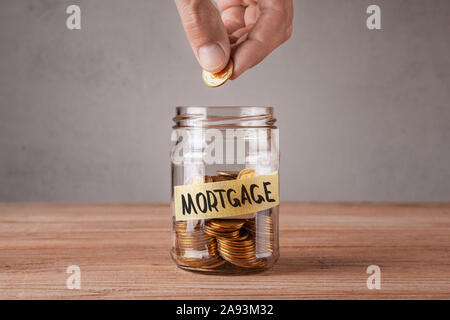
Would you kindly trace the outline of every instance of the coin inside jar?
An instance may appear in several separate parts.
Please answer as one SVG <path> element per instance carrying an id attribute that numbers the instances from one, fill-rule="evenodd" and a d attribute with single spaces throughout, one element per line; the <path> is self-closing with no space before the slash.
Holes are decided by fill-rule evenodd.
<path id="1" fill-rule="evenodd" d="M 215 173 L 219 176 L 228 177 L 234 179 L 236 179 L 238 174 L 239 174 L 239 172 L 231 171 L 218 171 Z"/>
<path id="2" fill-rule="evenodd" d="M 214 268 L 226 263 L 219 255 L 217 249 L 217 243 L 215 238 L 208 235 L 202 230 L 202 222 L 198 221 L 189 221 L 189 225 L 187 221 L 179 221 L 175 223 L 176 237 L 175 241 L 176 245 L 172 253 L 174 257 L 178 262 L 191 267 L 200 268 Z"/>
<path id="3" fill-rule="evenodd" d="M 233 231 L 241 229 L 244 224 L 245 224 L 245 220 L 239 219 L 211 219 L 211 221 L 209 221 L 209 225 L 210 225 L 214 226 L 223 230 L 226 230 Z"/>
<path id="4" fill-rule="evenodd" d="M 244 179 L 252 177 L 255 175 L 255 171 L 253 169 L 247 168 L 242 170 L 241 170 L 237 176 L 237 179 Z"/>
<path id="5" fill-rule="evenodd" d="M 263 268 L 266 264 L 264 259 L 260 259 L 256 257 L 256 248 L 254 238 L 248 235 L 243 239 L 235 240 L 231 239 L 217 238 L 218 250 L 219 253 L 222 258 L 235 265 L 244 268 Z"/>

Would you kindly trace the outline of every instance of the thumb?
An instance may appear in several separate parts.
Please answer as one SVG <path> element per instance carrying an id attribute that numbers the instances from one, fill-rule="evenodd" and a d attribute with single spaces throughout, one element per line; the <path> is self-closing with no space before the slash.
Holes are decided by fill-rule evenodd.
<path id="1" fill-rule="evenodd" d="M 230 45 L 228 36 L 224 25 L 218 11 L 210 0 L 175 0 L 176 5 L 185 31 L 192 48 L 197 59 L 202 68 L 211 72 L 217 72 L 223 70 L 227 64 L 230 56 Z"/>

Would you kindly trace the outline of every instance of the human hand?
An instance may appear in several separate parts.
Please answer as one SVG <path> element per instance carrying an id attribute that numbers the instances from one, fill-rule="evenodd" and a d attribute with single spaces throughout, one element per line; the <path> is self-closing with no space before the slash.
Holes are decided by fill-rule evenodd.
<path id="1" fill-rule="evenodd" d="M 210 0 L 175 0 L 182 23 L 197 60 L 203 69 L 212 72 L 221 71 L 227 64 L 231 56 L 234 62 L 234 71 L 231 79 L 235 79 L 248 69 L 258 64 L 276 48 L 290 38 L 292 31 L 293 9 L 293 0 L 215 0 L 222 13 L 221 15 Z"/>

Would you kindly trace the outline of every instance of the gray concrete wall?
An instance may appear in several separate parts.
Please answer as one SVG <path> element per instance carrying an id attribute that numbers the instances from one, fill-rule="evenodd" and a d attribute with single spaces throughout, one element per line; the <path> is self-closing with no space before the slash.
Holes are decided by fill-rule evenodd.
<path id="1" fill-rule="evenodd" d="M 283 200 L 430 201 L 450 201 L 450 0 L 399 0 L 395 1 L 335 0 L 295 0 L 295 17 L 293 37 L 265 61 L 238 80 L 218 89 L 209 89 L 201 81 L 199 68 L 185 37 L 172 1 L 124 0 L 0 0 L 0 201 L 167 201 L 169 193 L 169 154 L 171 119 L 176 105 L 272 105 L 276 107 L 282 149 L 281 192 Z M 65 26 L 65 9 L 70 4 L 80 4 L 82 11 L 82 31 L 68 31 Z M 369 4 L 379 4 L 382 10 L 382 31 L 370 31 L 365 27 L 366 9 Z"/>

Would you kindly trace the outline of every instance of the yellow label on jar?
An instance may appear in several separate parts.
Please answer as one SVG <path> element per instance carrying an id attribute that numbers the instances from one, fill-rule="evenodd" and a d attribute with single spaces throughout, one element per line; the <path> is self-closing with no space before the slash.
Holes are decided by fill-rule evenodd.
<path id="1" fill-rule="evenodd" d="M 260 211 L 272 208 L 279 204 L 278 172 L 266 175 L 260 175 L 248 178 L 191 185 L 182 185 L 174 187 L 174 201 L 176 221 L 204 219 L 232 217 Z"/>

